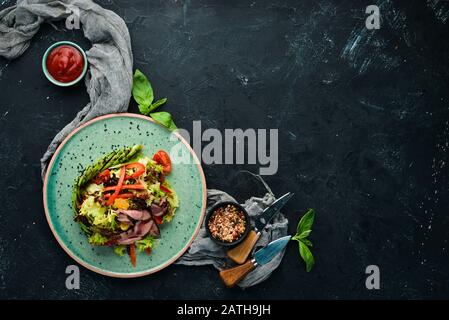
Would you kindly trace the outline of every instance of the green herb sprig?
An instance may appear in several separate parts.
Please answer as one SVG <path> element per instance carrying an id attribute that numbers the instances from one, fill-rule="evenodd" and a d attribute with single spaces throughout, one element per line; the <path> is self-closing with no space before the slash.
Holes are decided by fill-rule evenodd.
<path id="1" fill-rule="evenodd" d="M 312 230 L 312 226 L 315 218 L 315 213 L 313 209 L 309 209 L 300 220 L 297 227 L 297 234 L 291 239 L 298 241 L 299 251 L 300 256 L 304 261 L 306 265 L 306 271 L 310 272 L 314 265 L 315 261 L 313 256 L 309 248 L 313 246 L 312 242 L 307 238 L 310 234 Z"/>
<path id="2" fill-rule="evenodd" d="M 166 127 L 172 131 L 178 129 L 174 122 L 170 113 L 164 111 L 162 112 L 153 112 L 158 108 L 163 105 L 167 102 L 167 98 L 163 98 L 158 100 L 153 103 L 154 99 L 154 93 L 151 84 L 145 75 L 137 68 L 133 77 L 133 81 L 132 94 L 134 98 L 138 105 L 140 112 L 145 115 L 149 116 L 159 123 Z"/>

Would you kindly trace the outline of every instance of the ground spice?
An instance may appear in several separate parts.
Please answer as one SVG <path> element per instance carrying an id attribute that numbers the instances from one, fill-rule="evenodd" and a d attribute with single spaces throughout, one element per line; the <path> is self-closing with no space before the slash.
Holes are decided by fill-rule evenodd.
<path id="1" fill-rule="evenodd" d="M 227 206 L 217 208 L 211 216 L 208 223 L 208 226 L 210 233 L 215 239 L 226 242 L 233 242 L 240 238 L 241 235 L 245 232 L 246 226 L 246 219 L 244 214 L 241 209 L 231 204 L 225 205 Z"/>

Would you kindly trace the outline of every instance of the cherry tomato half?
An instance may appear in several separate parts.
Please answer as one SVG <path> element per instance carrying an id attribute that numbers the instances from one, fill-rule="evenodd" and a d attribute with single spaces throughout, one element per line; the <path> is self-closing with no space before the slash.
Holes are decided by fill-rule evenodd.
<path id="1" fill-rule="evenodd" d="M 164 150 L 160 150 L 154 154 L 153 159 L 155 161 L 163 167 L 164 173 L 169 174 L 167 173 L 171 172 L 172 167 L 170 158 L 167 152 L 163 151 Z"/>

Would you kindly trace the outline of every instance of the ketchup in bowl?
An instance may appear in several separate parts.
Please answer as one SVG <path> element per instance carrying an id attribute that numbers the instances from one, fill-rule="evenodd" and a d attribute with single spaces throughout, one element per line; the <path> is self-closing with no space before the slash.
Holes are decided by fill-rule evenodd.
<path id="1" fill-rule="evenodd" d="M 56 43 L 49 48 L 45 54 L 43 64 L 45 74 L 50 81 L 56 84 L 63 86 L 70 85 L 75 83 L 82 78 L 87 69 L 86 62 L 87 64 L 86 57 L 82 49 L 75 44 L 67 41 Z"/>

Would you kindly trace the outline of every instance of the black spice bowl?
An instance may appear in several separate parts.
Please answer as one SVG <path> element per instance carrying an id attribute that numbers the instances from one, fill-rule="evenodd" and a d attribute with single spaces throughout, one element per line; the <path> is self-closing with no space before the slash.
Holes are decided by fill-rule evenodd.
<path id="1" fill-rule="evenodd" d="M 235 202 L 229 201 L 224 202 L 220 202 L 214 205 L 207 213 L 205 219 L 205 227 L 207 235 L 216 243 L 220 245 L 229 247 L 234 246 L 238 244 L 244 240 L 250 231 L 251 227 L 249 216 L 246 210 L 239 204 Z M 233 205 L 242 212 L 245 218 L 245 228 L 244 232 L 240 236 L 240 237 L 235 240 L 231 242 L 223 241 L 214 237 L 211 233 L 209 229 L 209 221 L 212 216 L 216 210 L 222 207 L 226 207 L 228 205 Z"/>

